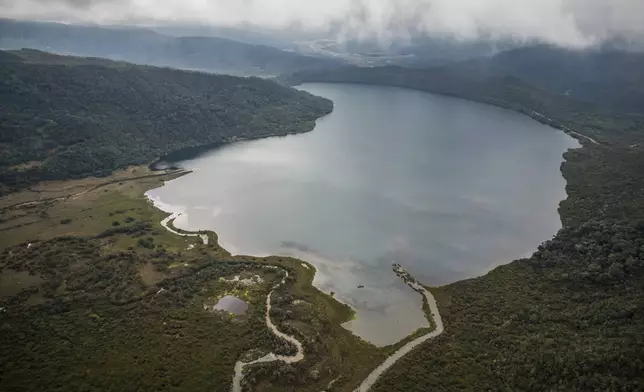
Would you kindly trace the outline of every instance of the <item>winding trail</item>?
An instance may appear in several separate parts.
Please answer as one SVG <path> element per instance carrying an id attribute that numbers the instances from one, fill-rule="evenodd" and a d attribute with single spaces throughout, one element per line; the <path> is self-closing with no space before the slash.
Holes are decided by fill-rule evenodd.
<path id="1" fill-rule="evenodd" d="M 386 359 L 383 363 L 373 370 L 354 392 L 365 392 L 369 391 L 382 375 L 399 360 L 413 350 L 417 346 L 425 342 L 438 336 L 444 332 L 444 326 L 438 308 L 436 301 L 432 294 L 420 284 L 414 281 L 404 281 L 413 289 L 424 295 L 428 303 L 435 326 L 435 329 L 428 333 L 411 341 L 403 346 Z"/>
<path id="2" fill-rule="evenodd" d="M 282 356 L 272 353 L 270 353 L 263 357 L 249 362 L 238 361 L 235 365 L 231 392 L 241 392 L 242 388 L 243 372 L 246 367 L 255 364 L 277 361 L 281 361 L 287 363 L 295 363 L 304 359 L 304 352 L 302 343 L 293 337 L 284 333 L 280 332 L 270 319 L 271 301 L 272 294 L 280 286 L 285 283 L 288 273 L 287 271 L 283 270 L 286 274 L 286 275 L 281 282 L 275 285 L 267 297 L 266 302 L 267 307 L 265 316 L 266 324 L 276 336 L 289 342 L 296 346 L 297 350 L 296 354 L 292 356 Z"/>
<path id="3" fill-rule="evenodd" d="M 235 363 L 231 392 L 242 392 L 242 381 L 244 376 L 243 372 L 246 367 L 254 364 L 281 361 L 287 363 L 295 363 L 304 359 L 304 351 L 302 343 L 295 338 L 280 331 L 272 322 L 270 318 L 271 304 L 271 298 L 276 289 L 285 283 L 289 275 L 288 271 L 272 266 L 274 269 L 279 269 L 285 273 L 284 278 L 277 284 L 272 289 L 267 296 L 266 305 L 265 321 L 268 328 L 279 338 L 287 341 L 295 346 L 297 350 L 296 354 L 291 356 L 284 356 L 270 353 L 258 359 L 248 362 L 238 361 Z M 204 244 L 208 244 L 208 237 L 206 234 L 190 233 L 182 233 L 170 227 L 170 223 L 182 214 L 181 212 L 176 212 L 163 219 L 160 223 L 164 228 L 174 234 L 182 236 L 198 236 L 203 240 Z"/>
<path id="4" fill-rule="evenodd" d="M 382 375 L 398 361 L 419 345 L 444 333 L 444 327 L 435 298 L 427 289 L 417 282 L 399 265 L 394 264 L 394 271 L 414 290 L 422 294 L 427 301 L 435 327 L 432 331 L 409 342 L 400 348 L 387 358 L 363 380 L 361 384 L 353 392 L 368 392 Z M 242 384 L 245 368 L 255 364 L 281 361 L 289 364 L 296 363 L 304 359 L 304 351 L 302 343 L 295 338 L 280 331 L 272 322 L 270 318 L 271 304 L 271 298 L 276 289 L 283 285 L 288 277 L 288 271 L 280 269 L 285 273 L 284 278 L 272 288 L 266 299 L 266 306 L 265 321 L 268 328 L 279 338 L 287 341 L 295 346 L 297 350 L 296 355 L 286 356 L 271 353 L 250 362 L 237 361 L 234 368 L 234 374 L 231 388 L 231 392 L 242 392 Z M 183 213 L 176 211 L 161 221 L 161 225 L 169 231 L 179 236 L 200 236 L 205 244 L 208 244 L 208 236 L 204 234 L 178 232 L 168 225 Z M 337 379 L 330 383 L 331 386 Z"/>

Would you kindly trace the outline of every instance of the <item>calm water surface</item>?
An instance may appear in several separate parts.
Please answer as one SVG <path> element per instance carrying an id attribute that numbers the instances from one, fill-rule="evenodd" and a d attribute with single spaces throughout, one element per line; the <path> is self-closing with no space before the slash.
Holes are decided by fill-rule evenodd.
<path id="1" fill-rule="evenodd" d="M 421 311 L 421 296 L 408 288 L 390 270 L 393 261 L 403 264 L 421 281 L 434 286 L 485 273 L 494 266 L 530 254 L 540 242 L 550 238 L 561 227 L 556 207 L 565 196 L 565 182 L 559 171 L 563 152 L 579 145 L 563 133 L 512 112 L 475 103 L 407 90 L 373 86 L 306 84 L 300 88 L 335 101 L 334 113 L 318 121 L 315 130 L 307 134 L 237 143 L 179 164 L 195 171 L 147 194 L 165 210 L 186 212 L 174 224 L 183 229 L 210 229 L 218 232 L 222 245 L 236 254 L 271 255 L 293 255 L 311 262 L 319 269 L 314 284 L 357 309 L 357 317 L 345 326 L 376 345 L 393 344 L 418 328 L 428 325 Z"/>
<path id="2" fill-rule="evenodd" d="M 248 306 L 244 301 L 234 296 L 227 295 L 220 299 L 213 309 L 217 310 L 221 310 L 238 315 L 242 315 L 246 313 Z"/>

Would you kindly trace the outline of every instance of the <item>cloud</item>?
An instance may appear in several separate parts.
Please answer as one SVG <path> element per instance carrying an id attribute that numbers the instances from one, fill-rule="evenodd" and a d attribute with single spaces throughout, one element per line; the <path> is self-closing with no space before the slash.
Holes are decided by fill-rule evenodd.
<path id="1" fill-rule="evenodd" d="M 25 19 L 76 21 L 99 23 L 146 23 L 155 22 L 178 23 L 199 23 L 225 25 L 249 24 L 270 28 L 282 28 L 296 26 L 309 31 L 329 31 L 333 26 L 344 37 L 373 38 L 386 41 L 396 38 L 404 38 L 421 32 L 429 34 L 467 39 L 480 37 L 509 38 L 528 40 L 536 39 L 563 45 L 580 46 L 615 37 L 644 38 L 644 1 L 640 0 L 334 0 L 0 0 L 0 15 Z"/>

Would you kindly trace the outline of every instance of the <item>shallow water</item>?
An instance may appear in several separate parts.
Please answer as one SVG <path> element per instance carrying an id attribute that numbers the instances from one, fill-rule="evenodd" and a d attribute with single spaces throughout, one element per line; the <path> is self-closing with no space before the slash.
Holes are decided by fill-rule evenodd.
<path id="1" fill-rule="evenodd" d="M 373 86 L 309 84 L 301 88 L 335 101 L 334 113 L 318 121 L 315 131 L 305 134 L 236 143 L 179 164 L 195 171 L 147 194 L 153 199 L 183 213 L 173 224 L 185 230 L 210 229 L 218 232 L 221 244 L 234 253 L 261 255 L 279 254 L 297 256 L 314 264 L 318 270 L 314 284 L 357 309 L 357 318 L 345 326 L 376 345 L 392 344 L 427 323 L 421 310 L 421 296 L 402 283 L 390 270 L 393 260 L 403 265 L 420 281 L 433 286 L 483 274 L 496 265 L 530 254 L 539 243 L 550 238 L 561 227 L 556 207 L 565 196 L 565 182 L 559 171 L 563 152 L 579 145 L 565 134 L 515 113 L 484 105 L 402 89 Z"/>
<path id="2" fill-rule="evenodd" d="M 248 307 L 247 303 L 237 297 L 228 295 L 220 299 L 213 309 L 216 310 L 221 310 L 238 315 L 242 315 L 246 313 Z"/>

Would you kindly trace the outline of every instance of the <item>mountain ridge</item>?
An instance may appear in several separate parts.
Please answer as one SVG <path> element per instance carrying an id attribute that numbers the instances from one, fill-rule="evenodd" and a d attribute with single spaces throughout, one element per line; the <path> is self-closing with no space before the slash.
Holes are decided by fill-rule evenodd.
<path id="1" fill-rule="evenodd" d="M 29 48 L 66 55 L 101 57 L 147 65 L 164 66 L 183 69 L 192 69 L 243 76 L 264 76 L 310 69 L 333 67 L 342 64 L 336 60 L 303 55 L 263 45 L 251 44 L 218 37 L 174 37 L 165 35 L 149 29 L 130 27 L 109 27 L 80 25 L 46 22 L 20 21 L 0 18 L 0 48 L 7 50 Z"/>

